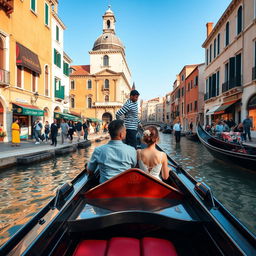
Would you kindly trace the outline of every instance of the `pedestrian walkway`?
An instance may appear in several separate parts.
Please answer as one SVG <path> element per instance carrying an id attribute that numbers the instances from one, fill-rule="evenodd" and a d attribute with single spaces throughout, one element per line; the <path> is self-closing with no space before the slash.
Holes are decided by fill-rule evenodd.
<path id="1" fill-rule="evenodd" d="M 7 143 L 0 143 L 0 168 L 7 166 L 16 164 L 17 158 L 20 157 L 30 155 L 34 155 L 43 152 L 56 151 L 54 150 L 64 148 L 71 145 L 77 146 L 79 142 L 76 140 L 78 139 L 75 135 L 72 143 L 69 142 L 68 138 L 65 143 L 61 145 L 61 138 L 59 135 L 57 141 L 57 145 L 56 147 L 51 145 L 51 139 L 47 142 L 40 142 L 40 144 L 35 144 L 35 140 L 33 140 L 21 141 L 20 145 L 18 147 L 16 146 L 12 146 L 11 142 Z M 88 136 L 88 139 L 92 142 L 94 142 L 99 139 L 108 139 L 109 135 L 106 133 L 101 133 L 97 134 L 92 134 Z M 80 143 L 81 142 L 85 141 L 82 139 L 80 139 Z"/>

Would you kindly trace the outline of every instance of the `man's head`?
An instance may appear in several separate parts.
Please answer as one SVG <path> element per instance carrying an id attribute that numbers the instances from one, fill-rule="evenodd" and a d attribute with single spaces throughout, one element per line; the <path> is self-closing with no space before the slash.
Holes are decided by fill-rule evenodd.
<path id="1" fill-rule="evenodd" d="M 136 102 L 137 101 L 140 94 L 139 93 L 137 90 L 132 90 L 130 93 L 130 100 L 134 102 Z"/>
<path id="2" fill-rule="evenodd" d="M 115 120 L 111 122 L 110 123 L 108 126 L 109 133 L 111 137 L 112 140 L 121 140 L 125 139 L 126 135 L 126 128 L 124 126 L 124 122 L 121 120 Z"/>

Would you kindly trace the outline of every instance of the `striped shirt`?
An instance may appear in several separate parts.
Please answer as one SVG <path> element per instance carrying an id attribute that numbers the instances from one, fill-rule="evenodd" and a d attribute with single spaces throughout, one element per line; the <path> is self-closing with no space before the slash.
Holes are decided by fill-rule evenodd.
<path id="1" fill-rule="evenodd" d="M 138 117 L 138 101 L 134 102 L 129 99 L 123 106 L 122 108 L 117 111 L 116 115 L 116 119 L 121 119 L 121 118 L 124 114 L 124 121 L 126 129 L 135 130 L 139 129 L 138 128 L 138 123 L 139 125 L 140 121 Z"/>

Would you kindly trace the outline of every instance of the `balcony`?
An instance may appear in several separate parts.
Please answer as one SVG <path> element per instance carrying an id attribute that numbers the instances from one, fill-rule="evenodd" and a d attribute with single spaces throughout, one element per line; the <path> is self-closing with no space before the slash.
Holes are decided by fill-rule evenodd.
<path id="1" fill-rule="evenodd" d="M 14 0 L 0 0 L 0 8 L 4 10 L 8 16 L 10 14 L 14 11 Z"/>
<path id="2" fill-rule="evenodd" d="M 0 69 L 0 87 L 5 87 L 9 85 L 10 83 L 10 72 L 2 69 Z"/>
<path id="3" fill-rule="evenodd" d="M 252 80 L 256 80 L 256 67 L 253 67 L 252 70 Z"/>
<path id="4" fill-rule="evenodd" d="M 226 92 L 227 91 L 236 87 L 238 87 L 242 85 L 242 76 L 238 76 L 236 77 L 235 77 L 231 79 L 230 80 L 223 83 L 222 86 L 222 93 Z"/>
<path id="5" fill-rule="evenodd" d="M 65 97 L 65 92 L 64 94 L 65 88 L 65 86 L 59 86 L 59 90 L 56 90 L 55 88 L 55 96 L 56 100 L 63 100 Z"/>

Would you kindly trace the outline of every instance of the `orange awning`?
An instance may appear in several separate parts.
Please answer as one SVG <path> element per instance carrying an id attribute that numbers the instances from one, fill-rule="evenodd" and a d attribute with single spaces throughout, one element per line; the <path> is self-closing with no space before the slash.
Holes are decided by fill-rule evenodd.
<path id="1" fill-rule="evenodd" d="M 240 101 L 240 99 L 236 99 L 238 100 L 235 100 L 228 102 L 223 103 L 219 108 L 215 110 L 214 114 L 221 114 L 225 113 L 226 110 L 233 105 L 239 101 Z"/>

